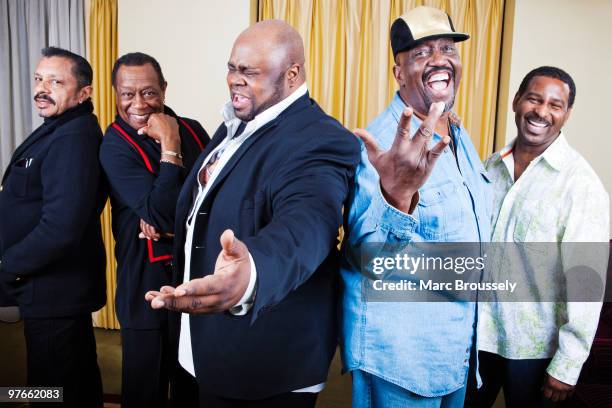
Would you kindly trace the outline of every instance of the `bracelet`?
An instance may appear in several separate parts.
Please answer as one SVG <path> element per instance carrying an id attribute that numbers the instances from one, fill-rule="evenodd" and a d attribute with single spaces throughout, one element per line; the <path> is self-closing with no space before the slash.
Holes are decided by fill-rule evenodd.
<path id="1" fill-rule="evenodd" d="M 184 158 L 183 157 L 181 154 L 173 151 L 163 151 L 162 150 L 161 155 L 166 155 L 174 157 L 180 159 Z"/>

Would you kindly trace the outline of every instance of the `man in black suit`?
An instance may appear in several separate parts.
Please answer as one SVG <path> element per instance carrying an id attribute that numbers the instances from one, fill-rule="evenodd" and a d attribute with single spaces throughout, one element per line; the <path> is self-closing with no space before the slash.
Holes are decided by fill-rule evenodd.
<path id="1" fill-rule="evenodd" d="M 229 61 L 227 78 L 231 99 L 223 111 L 224 121 L 187 178 L 177 203 L 174 288 L 169 286 L 146 295 L 153 308 L 167 308 L 187 313 L 173 315 L 179 341 L 178 363 L 197 380 L 201 405 L 208 407 L 312 407 L 325 382 L 336 344 L 337 233 L 342 221 L 342 210 L 359 156 L 359 145 L 355 137 L 332 118 L 326 115 L 308 95 L 305 79 L 303 43 L 299 34 L 284 22 L 272 20 L 255 24 L 240 35 L 234 45 Z"/>
<path id="2" fill-rule="evenodd" d="M 0 277 L 4 289 L 17 299 L 23 317 L 27 352 L 28 386 L 64 386 L 64 407 L 102 407 L 102 386 L 97 361 L 91 314 L 105 304 L 105 252 L 101 234 L 100 217 L 106 197 L 97 156 L 102 134 L 90 98 L 92 90 L 92 68 L 84 58 L 66 50 L 50 47 L 42 50 L 42 57 L 34 74 L 34 103 L 44 121 L 16 150 L 4 174 L 0 196 L 0 242 L 1 264 Z"/>
<path id="3" fill-rule="evenodd" d="M 117 115 L 115 121 L 107 128 L 100 151 L 100 159 L 111 188 L 112 216 L 118 266 L 116 304 L 122 339 L 122 381 L 121 404 L 123 408 L 166 407 L 169 377 L 168 354 L 167 311 L 152 310 L 144 298 L 144 292 L 170 283 L 172 260 L 172 237 L 177 199 L 185 177 L 209 140 L 208 135 L 197 121 L 177 116 L 164 102 L 167 85 L 158 61 L 149 55 L 137 52 L 121 56 L 114 64 L 112 80 L 117 102 Z"/>

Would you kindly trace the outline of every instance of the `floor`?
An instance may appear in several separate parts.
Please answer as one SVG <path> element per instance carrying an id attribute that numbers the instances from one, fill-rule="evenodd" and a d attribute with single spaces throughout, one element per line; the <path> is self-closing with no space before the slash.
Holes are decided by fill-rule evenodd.
<path id="1" fill-rule="evenodd" d="M 23 335 L 23 326 L 21 322 L 13 323 L 6 323 L 0 322 L 0 354 L 1 358 L 0 369 L 0 386 L 16 386 L 25 385 L 26 379 L 26 372 L 25 367 L 26 363 L 25 342 Z M 98 361 L 102 375 L 106 403 L 105 408 L 120 407 L 117 403 L 120 394 L 121 376 L 121 348 L 119 331 L 100 329 L 95 329 L 95 333 L 97 344 Z M 337 353 L 330 369 L 329 380 L 325 390 L 320 394 L 316 408 L 347 408 L 351 406 L 350 383 L 350 377 L 346 375 L 340 375 L 340 361 Z M 4 404 L 0 403 L 0 407 L 5 406 L 15 408 L 20 406 L 16 404 Z"/>
<path id="2" fill-rule="evenodd" d="M 23 326 L 21 322 L 13 323 L 6 323 L 0 322 L 0 352 L 1 360 L 0 367 L 0 386 L 15 386 L 24 385 L 26 381 L 25 364 L 26 364 L 25 345 L 23 334 Z M 120 336 L 118 331 L 101 329 L 95 329 L 97 344 L 98 359 L 102 375 L 106 402 L 104 408 L 111 408 L 120 407 L 117 403 L 120 394 L 121 374 L 121 355 Z M 351 408 L 351 389 L 350 376 L 340 374 L 340 360 L 337 352 L 330 369 L 327 386 L 318 399 L 317 408 Z M 0 407 L 5 406 L 15 408 L 20 406 L 16 404 L 4 404 L 0 403 Z M 499 399 L 494 407 L 503 408 L 503 403 Z"/>

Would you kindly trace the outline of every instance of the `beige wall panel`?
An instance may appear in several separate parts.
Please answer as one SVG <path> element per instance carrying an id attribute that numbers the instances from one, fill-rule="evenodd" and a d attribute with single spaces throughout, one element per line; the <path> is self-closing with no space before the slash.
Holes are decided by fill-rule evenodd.
<path id="1" fill-rule="evenodd" d="M 129 52 L 140 51 L 150 54 L 159 61 L 168 84 L 166 103 L 180 115 L 189 117 L 199 120 L 211 136 L 221 122 L 220 108 L 229 98 L 225 78 L 227 70 L 227 63 L 233 42 L 239 33 L 249 26 L 250 0 L 120 0 L 118 13 L 119 27 L 118 39 L 119 56 Z"/>

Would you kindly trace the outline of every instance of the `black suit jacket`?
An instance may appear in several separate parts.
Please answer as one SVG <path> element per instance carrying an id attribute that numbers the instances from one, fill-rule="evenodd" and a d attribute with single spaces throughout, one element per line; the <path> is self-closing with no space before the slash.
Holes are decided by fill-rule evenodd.
<path id="1" fill-rule="evenodd" d="M 210 139 L 200 124 L 192 119 L 178 117 L 167 105 L 163 111 L 178 120 L 184 168 L 167 162 L 160 163 L 161 153 L 160 145 L 146 135 L 140 135 L 117 115 L 115 122 L 107 128 L 100 150 L 100 160 L 110 185 L 110 195 L 112 207 L 112 228 L 116 243 L 115 250 L 117 261 L 117 290 L 115 298 L 118 318 L 122 328 L 137 329 L 156 329 L 166 325 L 167 315 L 165 311 L 153 310 L 143 297 L 148 290 L 158 290 L 161 286 L 169 284 L 171 279 L 168 255 L 172 255 L 172 238 L 162 238 L 156 242 L 138 238 L 141 218 L 163 232 L 173 232 L 176 204 L 184 179 L 201 152 Z M 125 138 L 115 126 L 119 126 L 138 147 L 140 151 Z M 151 172 L 147 167 L 139 151 L 148 158 L 151 168 Z"/>
<path id="2" fill-rule="evenodd" d="M 228 314 L 191 316 L 190 325 L 196 375 L 201 392 L 234 398 L 257 399 L 325 382 L 336 345 L 336 324 L 337 234 L 342 222 L 342 209 L 360 155 L 357 139 L 305 95 L 296 101 L 276 118 L 248 138 L 221 171 L 197 213 L 192 250 L 191 279 L 213 273 L 215 261 L 221 249 L 219 239 L 222 232 L 229 227 L 247 246 L 257 267 L 257 288 L 254 306 L 245 317 Z M 206 155 L 226 137 L 226 127 L 222 124 L 186 180 L 177 204 L 175 250 L 175 285 L 183 282 L 184 265 L 185 221 L 191 206 L 198 171 Z M 180 323 L 178 314 L 174 314 L 175 337 Z"/>
<path id="3" fill-rule="evenodd" d="M 97 157 L 102 135 L 97 119 L 93 113 L 93 106 L 89 100 L 57 117 L 49 118 L 17 148 L 4 175 L 0 203 L 0 254 L 2 260 L 0 278 L 6 291 L 16 298 L 24 317 L 62 317 L 93 312 L 105 304 L 105 252 L 101 234 L 100 215 L 106 200 L 106 194 Z"/>

